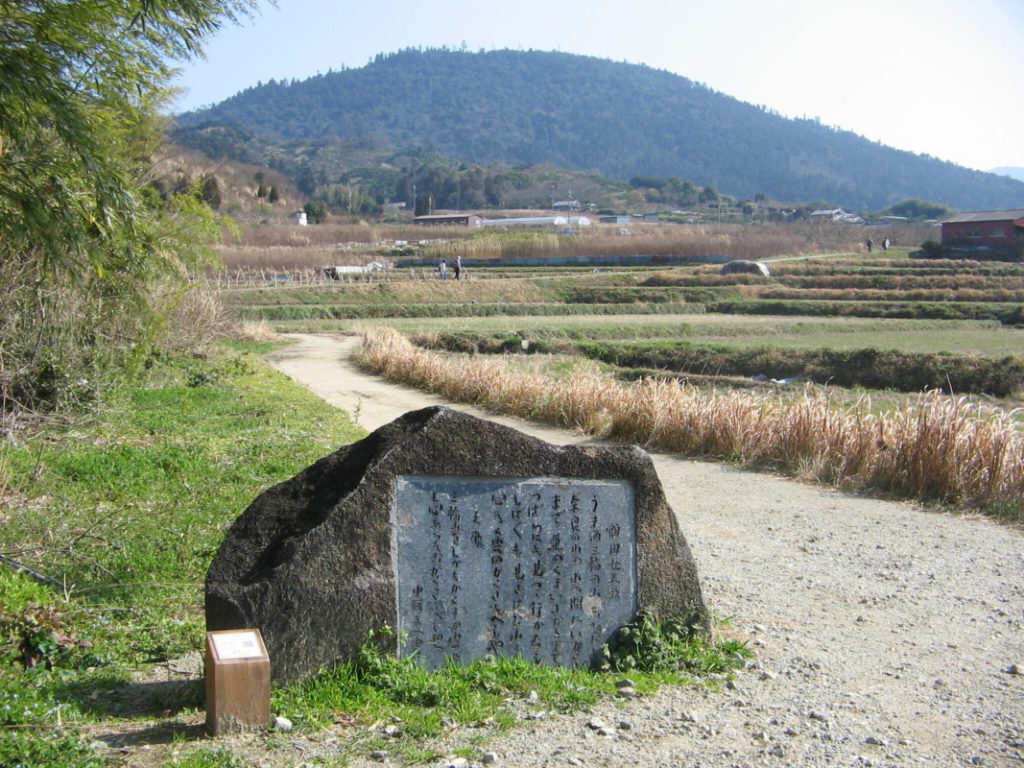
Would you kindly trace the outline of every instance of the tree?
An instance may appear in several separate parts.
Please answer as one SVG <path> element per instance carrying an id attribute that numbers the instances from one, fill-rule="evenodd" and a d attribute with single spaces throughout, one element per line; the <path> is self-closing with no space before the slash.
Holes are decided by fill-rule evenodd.
<path id="1" fill-rule="evenodd" d="M 414 216 L 431 215 L 434 210 L 434 198 L 433 193 L 428 192 L 418 194 L 416 201 L 414 212 Z"/>
<path id="2" fill-rule="evenodd" d="M 219 210 L 222 204 L 222 195 L 219 182 L 216 177 L 211 174 L 204 177 L 201 182 L 201 189 L 200 193 L 201 199 L 215 211 Z"/>
<path id="3" fill-rule="evenodd" d="M 116 3 L 57 2 L 53 0 L 0 0 L 0 221 L 0 277 L 6 289 L 0 315 L 0 402 L 60 401 L 74 382 L 88 382 L 146 347 L 158 328 L 158 315 L 180 291 L 153 290 L 158 280 L 181 275 L 186 264 L 197 254 L 196 240 L 212 230 L 211 212 L 190 194 L 157 207 L 158 195 L 145 192 L 150 157 L 161 140 L 164 125 L 158 111 L 167 98 L 173 60 L 198 55 L 203 41 L 223 23 L 250 9 L 256 0 L 126 0 Z"/>
<path id="4" fill-rule="evenodd" d="M 313 200 L 308 202 L 304 206 L 304 210 L 306 214 L 308 222 L 312 224 L 319 224 L 324 222 L 327 217 L 327 206 L 322 200 Z"/>
<path id="5" fill-rule="evenodd" d="M 269 193 L 267 197 L 268 202 L 272 204 L 277 203 L 280 199 L 280 195 L 278 189 L 276 185 L 272 185 L 270 188 Z"/>
<path id="6" fill-rule="evenodd" d="M 701 203 L 713 204 L 717 202 L 719 198 L 719 195 L 716 189 L 711 185 L 705 185 L 701 191 L 698 198 Z"/>
<path id="7" fill-rule="evenodd" d="M 892 205 L 881 213 L 883 214 L 902 217 L 910 219 L 936 219 L 951 215 L 952 211 L 948 206 L 917 198 L 909 198 Z"/>
<path id="8" fill-rule="evenodd" d="M 661 191 L 668 182 L 661 178 L 649 176 L 634 176 L 629 181 L 630 187 L 644 189 L 649 188 Z"/>

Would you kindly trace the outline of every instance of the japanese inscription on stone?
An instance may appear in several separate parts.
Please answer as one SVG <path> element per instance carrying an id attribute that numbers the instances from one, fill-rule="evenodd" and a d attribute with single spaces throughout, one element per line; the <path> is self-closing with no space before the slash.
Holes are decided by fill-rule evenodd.
<path id="1" fill-rule="evenodd" d="M 488 654 L 510 657 L 520 653 L 527 660 L 558 665 L 589 664 L 622 625 L 633 619 L 637 610 L 635 518 L 633 488 L 625 481 L 552 478 L 510 478 L 398 475 L 393 516 L 396 558 L 398 625 L 402 655 L 418 654 L 427 666 L 440 666 L 448 656 L 464 662 Z"/>

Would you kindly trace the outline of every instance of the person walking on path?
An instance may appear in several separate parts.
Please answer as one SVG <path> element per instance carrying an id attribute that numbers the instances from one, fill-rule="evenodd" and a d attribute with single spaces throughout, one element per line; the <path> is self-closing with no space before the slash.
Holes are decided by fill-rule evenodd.
<path id="1" fill-rule="evenodd" d="M 457 281 L 461 279 L 462 267 L 461 256 L 456 256 L 453 267 L 454 269 L 454 277 Z"/>

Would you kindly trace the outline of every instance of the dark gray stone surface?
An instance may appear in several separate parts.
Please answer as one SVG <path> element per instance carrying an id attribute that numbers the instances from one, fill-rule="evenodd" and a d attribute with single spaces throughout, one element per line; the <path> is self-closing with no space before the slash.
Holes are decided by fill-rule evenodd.
<path id="1" fill-rule="evenodd" d="M 489 503 L 476 502 L 480 512 L 495 511 L 490 496 L 503 488 L 539 492 L 544 500 L 546 546 L 551 550 L 554 498 L 560 488 L 577 485 L 582 496 L 602 510 L 616 508 L 611 517 L 585 521 L 587 534 L 617 524 L 632 495 L 632 537 L 619 530 L 618 536 L 633 547 L 633 596 L 625 598 L 633 611 L 649 608 L 660 615 L 685 618 L 706 628 L 707 619 L 694 563 L 647 453 L 636 447 L 554 446 L 500 425 L 444 408 L 430 408 L 411 412 L 312 465 L 297 476 L 266 491 L 231 526 L 209 570 L 206 583 L 207 630 L 259 627 L 268 650 L 275 682 L 289 683 L 354 654 L 372 629 L 411 626 L 414 597 L 405 594 L 408 570 L 433 564 L 419 556 L 403 559 L 403 548 L 434 545 L 432 534 L 410 533 L 394 523 L 401 514 L 430 513 L 419 501 L 430 478 L 438 478 L 440 494 L 486 495 Z M 572 597 L 582 597 L 575 637 L 621 620 L 604 606 L 613 604 L 609 581 L 600 583 L 599 594 L 565 592 L 563 605 L 571 614 Z M 516 605 L 515 585 L 499 575 L 497 600 L 504 615 L 537 618 L 528 604 Z M 542 625 L 550 657 L 564 663 L 553 650 L 555 634 L 562 638 L 562 625 Z M 458 551 L 453 552 L 449 525 L 447 553 L 442 552 L 441 567 L 463 567 Z M 486 621 L 495 577 L 471 587 L 481 593 Z M 555 565 L 550 551 L 538 560 L 524 556 L 510 568 Z M 528 596 L 550 598 L 554 582 L 548 581 Z M 468 633 L 494 639 L 479 627 L 479 605 Z M 504 522 L 485 529 L 491 534 L 510 531 Z M 610 570 L 614 558 L 607 552 L 599 565 Z M 594 574 L 578 563 L 568 573 Z M 468 636 L 466 625 L 459 625 L 458 642 Z M 451 622 L 441 634 L 451 644 Z M 429 570 L 417 583 L 430 586 Z M 629 567 L 624 554 L 619 565 Z"/>

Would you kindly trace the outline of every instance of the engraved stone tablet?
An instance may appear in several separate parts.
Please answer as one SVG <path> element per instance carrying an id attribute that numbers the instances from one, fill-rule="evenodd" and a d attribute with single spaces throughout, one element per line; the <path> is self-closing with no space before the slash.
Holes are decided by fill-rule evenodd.
<path id="1" fill-rule="evenodd" d="M 394 518 L 400 652 L 417 655 L 430 667 L 441 666 L 449 656 L 464 662 L 489 654 L 500 656 L 522 655 L 527 660 L 565 666 L 593 663 L 620 627 L 636 615 L 636 541 L 633 490 L 627 482 L 560 478 L 516 479 L 444 476 L 399 476 L 396 481 Z"/>
<path id="2" fill-rule="evenodd" d="M 381 651 L 413 654 L 434 667 L 450 657 L 463 662 L 491 653 L 557 665 L 588 664 L 619 628 L 645 610 L 709 629 L 695 564 L 648 454 L 634 445 L 552 445 L 511 428 L 446 408 L 413 411 L 313 464 L 294 477 L 262 493 L 232 525 L 206 574 L 206 615 L 208 631 L 258 628 L 271 659 L 274 682 L 286 685 L 358 654 L 371 632 Z M 395 634 L 378 632 L 386 624 Z"/>

